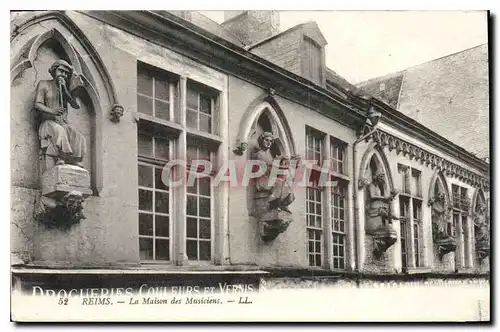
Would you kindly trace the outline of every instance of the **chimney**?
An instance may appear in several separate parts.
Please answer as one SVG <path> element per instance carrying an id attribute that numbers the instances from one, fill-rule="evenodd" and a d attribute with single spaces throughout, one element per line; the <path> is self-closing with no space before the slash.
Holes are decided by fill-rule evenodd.
<path id="1" fill-rule="evenodd" d="M 262 40 L 278 33 L 279 33 L 279 15 L 278 11 L 224 11 L 224 17 L 225 21 L 221 25 L 232 32 L 234 34 L 246 45 L 251 45 Z"/>

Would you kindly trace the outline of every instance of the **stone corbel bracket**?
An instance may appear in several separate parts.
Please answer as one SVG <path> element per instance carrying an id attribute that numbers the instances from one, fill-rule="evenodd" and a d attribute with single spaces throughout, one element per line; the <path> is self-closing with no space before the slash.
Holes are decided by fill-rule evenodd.
<path id="1" fill-rule="evenodd" d="M 394 245 L 397 240 L 398 236 L 396 230 L 389 226 L 382 226 L 374 230 L 367 233 L 372 236 L 374 245 L 373 253 L 375 257 L 379 257 L 385 252 L 393 245 Z"/>

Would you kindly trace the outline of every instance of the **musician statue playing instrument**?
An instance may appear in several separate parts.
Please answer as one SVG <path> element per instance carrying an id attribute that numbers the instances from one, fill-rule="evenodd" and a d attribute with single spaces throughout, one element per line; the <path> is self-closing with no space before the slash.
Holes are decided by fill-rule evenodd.
<path id="1" fill-rule="evenodd" d="M 83 168 L 83 159 L 86 153 L 86 142 L 84 136 L 68 124 L 68 102 L 74 110 L 80 108 L 76 101 L 69 92 L 69 82 L 73 74 L 73 68 L 70 64 L 63 60 L 56 60 L 50 68 L 49 72 L 53 78 L 52 80 L 42 80 L 38 83 L 35 95 L 34 108 L 41 113 L 41 123 L 38 130 L 42 150 L 46 157 L 53 158 L 55 165 L 70 164 L 78 166 Z"/>

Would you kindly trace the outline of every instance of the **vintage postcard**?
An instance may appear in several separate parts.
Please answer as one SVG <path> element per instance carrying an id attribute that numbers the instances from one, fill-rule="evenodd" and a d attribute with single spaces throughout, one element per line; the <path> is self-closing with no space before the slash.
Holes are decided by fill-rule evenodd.
<path id="1" fill-rule="evenodd" d="M 11 320 L 17 322 L 222 322 L 437 322 L 490 321 L 490 72 L 487 11 L 293 11 L 265 10 L 209 11 L 154 10 L 126 11 L 53 10 L 49 11 L 11 11 L 10 16 Z"/>

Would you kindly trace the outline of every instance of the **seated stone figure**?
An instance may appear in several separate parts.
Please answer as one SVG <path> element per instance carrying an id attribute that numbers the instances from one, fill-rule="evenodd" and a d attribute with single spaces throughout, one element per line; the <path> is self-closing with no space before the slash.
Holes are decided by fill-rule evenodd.
<path id="1" fill-rule="evenodd" d="M 69 92 L 69 81 L 73 74 L 73 69 L 71 65 L 63 60 L 58 60 L 53 63 L 49 70 L 53 80 L 41 80 L 38 84 L 36 90 L 34 104 L 34 108 L 41 113 L 40 116 L 41 123 L 38 129 L 42 152 L 47 157 L 53 158 L 55 165 L 61 165 L 66 163 L 75 165 L 83 168 L 83 159 L 86 153 L 86 142 L 84 136 L 68 124 L 68 103 L 74 108 L 78 110 L 79 106 Z M 47 168 L 54 166 L 47 162 Z"/>

